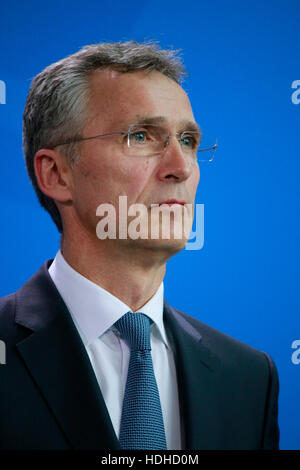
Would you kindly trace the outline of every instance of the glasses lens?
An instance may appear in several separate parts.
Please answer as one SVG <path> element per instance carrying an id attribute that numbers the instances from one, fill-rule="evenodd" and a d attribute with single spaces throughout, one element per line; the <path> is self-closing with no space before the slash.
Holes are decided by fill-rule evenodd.
<path id="1" fill-rule="evenodd" d="M 151 156 L 159 154 L 163 152 L 168 144 L 169 140 L 169 131 L 161 126 L 143 123 L 143 124 L 130 126 L 127 137 L 124 152 L 131 155 Z M 190 131 L 186 130 L 181 134 L 177 133 L 177 137 L 179 141 L 183 152 L 187 155 L 191 156 L 199 161 L 212 161 L 216 151 L 217 143 L 216 139 L 206 136 L 201 135 L 199 131 Z"/>
<path id="2" fill-rule="evenodd" d="M 180 139 L 180 143 L 183 151 L 188 154 L 195 156 L 197 151 L 200 144 L 201 135 L 199 132 L 195 131 L 185 131 L 181 134 Z"/>
<path id="3" fill-rule="evenodd" d="M 127 146 L 130 153 L 134 153 L 142 155 L 149 155 L 159 153 L 163 150 L 165 141 L 168 135 L 164 129 L 159 126 L 151 125 L 137 125 L 130 127 L 128 134 L 127 141 Z"/>

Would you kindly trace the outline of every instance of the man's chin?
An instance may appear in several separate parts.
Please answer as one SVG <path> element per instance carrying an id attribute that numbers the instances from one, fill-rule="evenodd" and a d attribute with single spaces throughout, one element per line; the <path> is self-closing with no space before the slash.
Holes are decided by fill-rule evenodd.
<path id="1" fill-rule="evenodd" d="M 128 239 L 126 240 L 122 240 L 126 245 L 127 247 L 131 247 L 132 249 L 136 248 L 138 250 L 143 249 L 163 254 L 164 253 L 171 255 L 175 254 L 184 249 L 185 246 L 188 240 L 186 238 L 176 239 L 171 237 L 169 238 L 157 238 L 153 239 L 149 238 L 145 239 L 140 238 L 133 240 Z"/>

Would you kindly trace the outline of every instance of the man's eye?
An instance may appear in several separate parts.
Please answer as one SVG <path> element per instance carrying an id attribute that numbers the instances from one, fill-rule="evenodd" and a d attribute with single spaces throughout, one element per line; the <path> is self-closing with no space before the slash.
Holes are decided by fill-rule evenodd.
<path id="1" fill-rule="evenodd" d="M 130 132 L 129 136 L 130 144 L 133 145 L 146 143 L 149 137 L 147 131 L 145 130 L 138 130 L 136 131 Z"/>
<path id="2" fill-rule="evenodd" d="M 146 132 L 144 131 L 140 131 L 133 134 L 133 139 L 137 142 L 142 142 L 146 141 L 147 135 L 146 137 Z"/>
<path id="3" fill-rule="evenodd" d="M 194 149 L 197 145 L 196 139 L 192 136 L 183 136 L 181 139 L 181 144 L 186 147 L 189 148 Z"/>

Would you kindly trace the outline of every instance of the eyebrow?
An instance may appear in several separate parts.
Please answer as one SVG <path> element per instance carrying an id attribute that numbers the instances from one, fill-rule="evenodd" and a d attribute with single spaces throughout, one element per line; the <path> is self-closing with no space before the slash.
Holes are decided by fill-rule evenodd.
<path id="1" fill-rule="evenodd" d="M 140 116 L 134 123 L 134 125 L 153 124 L 164 124 L 168 121 L 165 117 L 161 116 L 150 117 L 144 116 Z M 202 135 L 202 132 L 200 127 L 196 122 L 188 120 L 181 120 L 179 123 L 179 127 L 183 130 L 188 130 L 198 132 Z"/>

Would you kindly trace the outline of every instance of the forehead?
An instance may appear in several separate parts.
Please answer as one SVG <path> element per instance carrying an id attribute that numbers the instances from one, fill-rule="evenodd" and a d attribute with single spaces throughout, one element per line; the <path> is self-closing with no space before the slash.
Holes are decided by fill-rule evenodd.
<path id="1" fill-rule="evenodd" d="M 95 71 L 91 76 L 89 81 L 88 124 L 89 128 L 96 126 L 99 131 L 99 124 L 103 130 L 107 129 L 113 125 L 122 124 L 129 124 L 136 121 L 140 118 L 162 116 L 166 122 L 176 127 L 176 122 L 189 121 L 194 121 L 194 117 L 189 99 L 183 88 L 174 81 L 161 73 L 156 71 L 150 72 L 141 71 L 137 72 L 123 73 L 108 69 Z"/>

